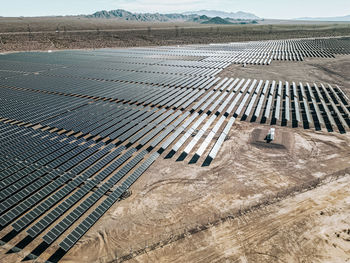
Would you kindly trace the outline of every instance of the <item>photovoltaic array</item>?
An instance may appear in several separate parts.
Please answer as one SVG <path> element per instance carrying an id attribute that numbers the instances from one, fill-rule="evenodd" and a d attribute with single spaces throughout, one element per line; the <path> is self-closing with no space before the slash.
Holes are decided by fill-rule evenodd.
<path id="1" fill-rule="evenodd" d="M 220 77 L 220 73 L 234 62 L 267 66 L 276 60 L 301 61 L 309 57 L 328 59 L 350 52 L 350 41 L 344 38 L 267 41 L 208 45 L 122 49 L 105 49 L 89 51 L 63 51 L 50 53 L 34 52 L 0 55 L 0 206 L 1 244 L 10 248 L 12 252 L 23 252 L 28 259 L 40 258 L 53 262 L 59 260 L 99 219 L 110 207 L 123 197 L 132 184 L 159 158 L 170 159 L 176 156 L 177 161 L 187 161 L 190 165 L 208 166 L 213 162 L 230 131 L 236 121 L 345 133 L 349 130 L 349 99 L 339 86 L 327 83 L 274 80 L 261 80 L 252 78 Z M 51 246 L 59 249 L 48 258 L 44 258 L 45 252 Z"/>

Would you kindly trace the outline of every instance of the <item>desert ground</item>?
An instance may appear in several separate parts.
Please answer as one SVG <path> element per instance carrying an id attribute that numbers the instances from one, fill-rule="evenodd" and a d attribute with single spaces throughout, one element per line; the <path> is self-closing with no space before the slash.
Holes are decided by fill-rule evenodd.
<path id="1" fill-rule="evenodd" d="M 350 35 L 350 23 L 330 23 L 320 22 L 316 24 L 301 21 L 296 24 L 284 21 L 259 21 L 259 25 L 208 25 L 190 22 L 169 22 L 160 23 L 124 21 L 109 19 L 98 19 L 79 17 L 55 17 L 21 18 L 10 18 L 2 17 L 0 21 L 0 52 L 19 51 L 48 50 L 77 49 L 90 49 L 110 47 L 134 47 L 168 45 L 197 44 L 220 43 L 263 40 L 339 36 Z"/>

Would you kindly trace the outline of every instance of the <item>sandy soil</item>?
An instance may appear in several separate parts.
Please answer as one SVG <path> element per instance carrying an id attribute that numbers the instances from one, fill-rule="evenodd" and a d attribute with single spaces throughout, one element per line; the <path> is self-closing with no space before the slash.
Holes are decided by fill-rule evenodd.
<path id="1" fill-rule="evenodd" d="M 285 200 L 281 202 L 230 220 L 193 235 L 189 235 L 177 242 L 135 257 L 128 262 L 350 262 L 350 194 L 350 175 L 330 183 L 318 188 Z"/>

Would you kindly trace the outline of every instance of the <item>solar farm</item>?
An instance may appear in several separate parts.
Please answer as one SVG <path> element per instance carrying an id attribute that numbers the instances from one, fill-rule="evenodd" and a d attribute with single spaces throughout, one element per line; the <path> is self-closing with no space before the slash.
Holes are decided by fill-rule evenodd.
<path id="1" fill-rule="evenodd" d="M 300 63 L 313 59 L 330 61 L 350 54 L 350 38 L 306 39 L 276 40 L 238 43 L 118 49 L 72 50 L 53 52 L 27 52 L 0 55 L 0 225 L 1 259 L 9 255 L 19 260 L 37 260 L 41 262 L 57 262 L 64 259 L 81 239 L 86 237 L 111 209 L 126 201 L 138 191 L 132 187 L 148 173 L 155 174 L 152 168 L 156 162 L 199 171 L 208 171 L 215 168 L 226 153 L 224 149 L 231 140 L 238 140 L 236 128 L 245 125 L 262 129 L 275 127 L 278 134 L 285 131 L 347 138 L 350 126 L 350 101 L 345 87 L 338 84 L 315 80 L 306 81 L 298 79 L 274 79 L 223 75 L 226 69 L 236 64 L 240 67 L 256 67 L 263 70 L 277 63 Z"/>

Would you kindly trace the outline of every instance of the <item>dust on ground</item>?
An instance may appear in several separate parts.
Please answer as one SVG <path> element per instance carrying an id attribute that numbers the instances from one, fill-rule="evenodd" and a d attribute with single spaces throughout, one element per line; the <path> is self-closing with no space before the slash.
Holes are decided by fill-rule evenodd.
<path id="1" fill-rule="evenodd" d="M 315 189 L 285 200 L 279 203 L 246 214 L 193 235 L 188 236 L 177 242 L 135 257 L 127 262 L 350 262 L 350 256 L 350 183 L 350 175 Z"/>

